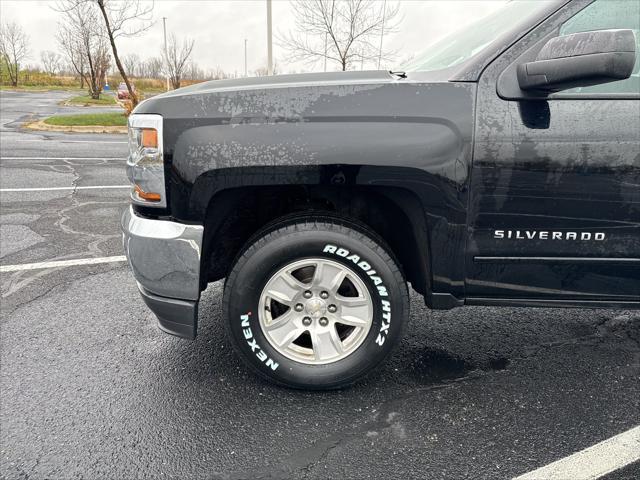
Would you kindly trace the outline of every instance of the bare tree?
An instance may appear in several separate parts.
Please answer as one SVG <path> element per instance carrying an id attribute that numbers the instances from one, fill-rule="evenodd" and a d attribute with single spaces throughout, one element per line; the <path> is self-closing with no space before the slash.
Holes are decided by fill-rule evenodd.
<path id="1" fill-rule="evenodd" d="M 41 61 L 44 71 L 48 74 L 52 76 L 56 75 L 62 68 L 62 60 L 61 56 L 57 53 L 52 51 L 47 50 L 40 53 Z"/>
<path id="2" fill-rule="evenodd" d="M 138 0 L 91 0 L 97 2 L 99 8 L 102 14 L 107 34 L 115 62 L 120 73 L 127 87 L 133 108 L 137 105 L 139 101 L 137 94 L 128 78 L 127 73 L 119 57 L 115 40 L 119 37 L 129 37 L 137 35 L 149 29 L 153 24 L 152 20 L 153 2 L 149 3 Z"/>
<path id="3" fill-rule="evenodd" d="M 89 86 L 89 93 L 92 98 L 99 98 L 103 88 L 110 61 L 109 46 L 101 32 L 99 14 L 91 3 L 74 0 L 67 0 L 61 3 L 62 10 L 65 14 L 64 21 L 59 25 L 58 38 L 59 43 L 73 67 Z"/>
<path id="4" fill-rule="evenodd" d="M 134 53 L 123 56 L 121 60 L 126 72 L 133 77 L 140 76 L 140 71 L 142 68 L 142 62 L 138 54 Z"/>
<path id="5" fill-rule="evenodd" d="M 183 76 L 184 79 L 193 80 L 202 80 L 207 79 L 207 75 L 203 69 L 199 67 L 197 63 L 193 61 L 189 61 L 185 69 Z"/>
<path id="6" fill-rule="evenodd" d="M 216 68 L 208 71 L 207 75 L 207 79 L 215 80 L 231 78 L 231 75 L 227 73 L 219 66 L 216 67 Z"/>
<path id="7" fill-rule="evenodd" d="M 21 64 L 27 57 L 29 52 L 28 48 L 29 38 L 23 30 L 21 26 L 14 22 L 8 22 L 0 26 L 0 55 L 5 63 L 9 77 L 11 83 L 14 87 L 18 85 L 20 68 Z"/>
<path id="8" fill-rule="evenodd" d="M 158 79 L 161 77 L 163 66 L 163 62 L 162 58 L 158 57 L 152 57 L 141 63 L 141 69 L 140 73 L 142 77 L 147 78 Z"/>
<path id="9" fill-rule="evenodd" d="M 376 60 L 380 57 L 388 58 L 393 52 L 383 50 L 381 41 L 384 35 L 396 31 L 399 9 L 399 3 L 391 4 L 374 0 L 299 0 L 291 3 L 296 29 L 295 33 L 291 32 L 279 35 L 278 42 L 289 51 L 293 61 L 305 61 L 309 63 L 316 63 L 321 60 L 336 61 L 343 71 L 359 62 Z"/>
<path id="10" fill-rule="evenodd" d="M 194 45 L 194 40 L 185 38 L 180 46 L 175 34 L 171 34 L 168 40 L 166 56 L 163 51 L 165 73 L 169 76 L 170 83 L 174 89 L 180 88 L 181 81 L 189 58 L 192 52 Z"/>
<path id="11" fill-rule="evenodd" d="M 135 36 L 147 30 L 153 25 L 152 14 L 154 6 L 153 1 L 133 0 L 60 0 L 59 4 L 63 5 L 57 9 L 64 12 L 84 6 L 88 8 L 97 8 L 102 18 L 103 28 L 98 34 L 104 36 L 109 42 L 116 66 L 127 88 L 133 106 L 137 105 L 139 101 L 137 94 L 133 88 L 118 53 L 116 42 L 117 38 Z"/>
<path id="12" fill-rule="evenodd" d="M 258 77 L 263 76 L 267 76 L 269 75 L 267 66 L 257 68 L 254 72 L 254 75 Z M 276 61 L 273 64 L 272 74 L 275 75 L 279 74 L 279 67 Z"/>
<path id="13" fill-rule="evenodd" d="M 86 68 L 86 55 L 83 46 L 77 37 L 73 34 L 73 30 L 70 25 L 60 25 L 57 37 L 58 42 L 66 58 L 68 66 L 67 68 L 77 74 L 80 80 L 80 89 L 84 88 Z"/>

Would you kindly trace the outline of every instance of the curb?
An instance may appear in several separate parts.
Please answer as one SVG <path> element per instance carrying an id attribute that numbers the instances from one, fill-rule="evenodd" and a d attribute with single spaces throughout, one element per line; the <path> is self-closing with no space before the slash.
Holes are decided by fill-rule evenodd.
<path id="1" fill-rule="evenodd" d="M 65 100 L 58 103 L 58 105 L 68 107 L 78 107 L 82 108 L 86 107 L 95 108 L 117 108 L 118 106 L 122 107 L 122 104 L 119 102 L 107 105 L 102 104 L 80 103 L 70 102 L 69 100 Z"/>
<path id="2" fill-rule="evenodd" d="M 89 133 L 127 133 L 127 126 L 101 126 L 97 125 L 89 126 L 68 126 L 50 125 L 39 119 L 38 121 L 28 122 L 22 125 L 22 127 L 31 130 L 62 132 Z"/>

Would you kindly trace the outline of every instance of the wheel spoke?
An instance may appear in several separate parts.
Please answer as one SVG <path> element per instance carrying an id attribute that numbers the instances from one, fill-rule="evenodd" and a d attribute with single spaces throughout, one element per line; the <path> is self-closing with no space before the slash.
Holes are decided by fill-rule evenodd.
<path id="1" fill-rule="evenodd" d="M 358 327 L 366 327 L 369 323 L 369 319 L 371 316 L 371 309 L 368 299 L 361 297 L 339 297 L 338 299 L 340 306 L 340 314 L 336 321 L 343 324 Z"/>
<path id="2" fill-rule="evenodd" d="M 271 337 L 279 347 L 287 347 L 301 335 L 306 330 L 301 326 L 297 325 L 295 321 L 294 316 L 291 312 L 287 312 L 276 319 L 269 325 L 265 326 Z"/>
<path id="3" fill-rule="evenodd" d="M 286 305 L 290 305 L 297 294 L 305 288 L 305 285 L 294 277 L 288 272 L 283 272 L 271 281 L 266 292 L 269 296 Z"/>
<path id="4" fill-rule="evenodd" d="M 322 331 L 311 331 L 311 335 L 315 359 L 321 361 L 329 360 L 342 354 L 343 350 L 343 346 L 341 341 L 334 326 Z"/>
<path id="5" fill-rule="evenodd" d="M 277 352 L 299 363 L 322 365 L 338 361 L 351 355 L 366 339 L 371 328 L 374 309 L 370 293 L 363 279 L 348 266 L 343 263 L 326 258 L 303 258 L 280 268 L 266 283 L 259 299 L 259 319 L 262 330 L 267 340 Z M 297 278 L 302 278 L 297 272 L 305 276 L 302 281 Z"/>
<path id="6" fill-rule="evenodd" d="M 322 288 L 330 292 L 333 292 L 337 290 L 345 279 L 347 273 L 344 269 L 337 265 L 326 263 L 321 261 L 316 264 L 316 266 L 312 283 L 314 286 Z"/>

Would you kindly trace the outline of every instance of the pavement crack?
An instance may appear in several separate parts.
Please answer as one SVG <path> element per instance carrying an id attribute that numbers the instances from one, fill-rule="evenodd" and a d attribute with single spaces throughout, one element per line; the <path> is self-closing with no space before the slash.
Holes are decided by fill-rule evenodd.
<path id="1" fill-rule="evenodd" d="M 16 310 L 24 306 L 26 306 L 38 300 L 47 296 L 54 290 L 62 284 L 56 284 L 51 287 L 47 289 L 43 292 L 23 302 L 17 304 L 9 311 L 5 313 L 11 314 Z"/>
<path id="2" fill-rule="evenodd" d="M 625 338 L 633 343 L 640 350 L 640 338 L 635 338 L 632 334 L 633 328 L 636 324 L 640 325 L 640 316 L 636 313 L 626 313 L 615 317 L 603 317 L 593 324 L 593 331 L 587 334 L 577 336 L 572 338 L 532 345 L 527 345 L 522 348 L 523 354 L 515 357 L 514 360 L 526 360 L 535 357 L 545 350 L 570 346 L 581 345 L 597 345 L 605 342 L 605 340 L 613 335 L 617 335 L 622 334 Z"/>
<path id="3" fill-rule="evenodd" d="M 57 289 L 67 287 L 73 282 L 79 279 L 76 278 L 72 280 L 65 280 L 46 289 L 44 291 L 29 299 L 18 303 L 7 309 L 2 311 L 4 317 L 8 317 L 17 310 L 47 296 Z M 41 272 L 37 275 L 25 279 L 22 281 L 28 284 L 49 273 L 45 271 L 46 272 Z M 16 291 L 23 287 L 21 285 L 2 296 L 5 298 Z M 92 273 L 88 273 L 80 278 L 85 278 L 94 274 Z"/>
<path id="4" fill-rule="evenodd" d="M 372 416 L 367 420 L 354 426 L 350 429 L 341 431 L 327 437 L 306 448 L 296 451 L 279 462 L 276 466 L 269 468 L 258 468 L 248 471 L 225 474 L 212 475 L 211 480 L 279 480 L 289 478 L 297 478 L 308 479 L 315 469 L 323 464 L 334 450 L 342 448 L 354 439 L 363 438 L 373 432 L 384 430 L 390 430 L 394 435 L 402 437 L 405 429 L 400 425 L 402 404 L 409 400 L 422 395 L 426 392 L 452 388 L 463 381 L 475 381 L 487 375 L 487 371 L 475 370 L 464 376 L 438 384 L 412 389 L 384 401 L 372 410 Z"/>
<path id="5" fill-rule="evenodd" d="M 320 464 L 328 457 L 330 452 L 334 449 L 338 447 L 346 441 L 346 437 L 338 440 L 332 443 L 329 447 L 324 450 L 318 460 L 307 465 L 304 469 L 303 478 L 307 478 L 316 465 Z"/>

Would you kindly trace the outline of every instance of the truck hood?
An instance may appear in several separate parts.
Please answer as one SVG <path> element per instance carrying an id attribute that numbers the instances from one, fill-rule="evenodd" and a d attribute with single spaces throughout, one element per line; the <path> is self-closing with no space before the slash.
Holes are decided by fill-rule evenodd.
<path id="1" fill-rule="evenodd" d="M 447 78 L 441 72 L 427 72 L 409 73 L 408 78 L 383 70 L 376 71 L 357 71 L 296 74 L 217 80 L 200 83 L 157 95 L 146 100 L 139 104 L 133 113 L 161 114 L 166 117 L 235 117 L 242 113 L 254 116 L 265 113 L 270 116 L 278 111 L 288 117 L 293 111 L 297 117 L 308 106 L 324 95 L 348 96 L 355 93 L 406 84 L 439 84 L 448 83 Z"/>
<path id="2" fill-rule="evenodd" d="M 163 98 L 196 94 L 203 94 L 227 91 L 235 91 L 274 88 L 327 85 L 339 85 L 389 83 L 394 81 L 398 77 L 385 70 L 377 71 L 362 71 L 330 72 L 295 74 L 215 80 L 200 83 L 161 94 L 153 98 Z"/>

